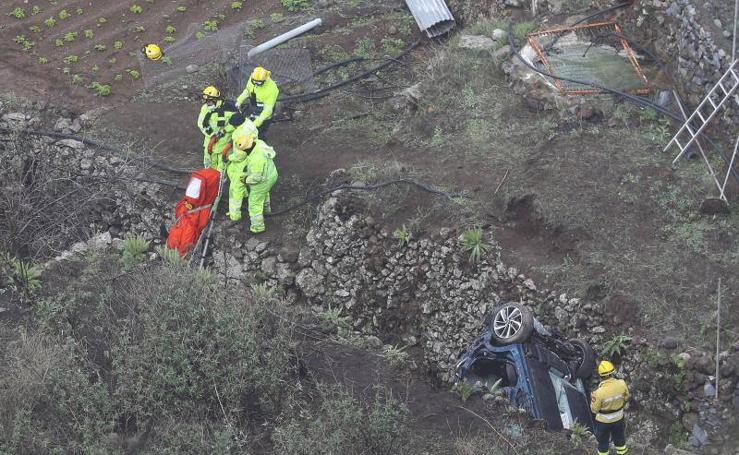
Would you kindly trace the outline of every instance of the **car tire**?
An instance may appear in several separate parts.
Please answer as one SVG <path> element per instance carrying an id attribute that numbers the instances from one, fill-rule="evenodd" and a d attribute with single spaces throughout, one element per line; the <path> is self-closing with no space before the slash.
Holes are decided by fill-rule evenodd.
<path id="1" fill-rule="evenodd" d="M 585 341 L 578 339 L 573 339 L 568 342 L 580 353 L 580 360 L 575 373 L 576 377 L 583 379 L 587 379 L 593 376 L 595 366 L 595 355 L 591 346 Z"/>
<path id="2" fill-rule="evenodd" d="M 498 305 L 487 319 L 490 332 L 493 340 L 500 345 L 504 345 L 524 342 L 528 340 L 532 333 L 534 328 L 534 320 L 532 312 L 521 304 L 510 302 Z"/>

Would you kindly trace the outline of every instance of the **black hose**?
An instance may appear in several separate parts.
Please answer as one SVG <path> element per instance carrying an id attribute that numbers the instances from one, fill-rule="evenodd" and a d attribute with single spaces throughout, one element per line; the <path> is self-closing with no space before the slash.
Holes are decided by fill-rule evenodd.
<path id="1" fill-rule="evenodd" d="M 445 196 L 450 199 L 457 197 L 467 197 L 466 192 L 447 192 L 434 187 L 431 185 L 408 178 L 401 178 L 370 185 L 362 186 L 347 184 L 339 185 L 308 197 L 301 202 L 281 210 L 264 215 L 270 217 L 279 216 L 308 204 L 336 191 L 348 190 L 373 191 L 390 185 L 403 184 L 412 185 L 430 193 Z"/>
<path id="2" fill-rule="evenodd" d="M 420 45 L 421 41 L 419 40 L 414 43 L 396 57 L 390 58 L 384 62 L 347 79 L 327 87 L 308 93 L 286 96 L 278 98 L 278 101 L 283 102 L 304 102 L 318 99 L 328 95 L 332 91 L 351 83 L 369 76 L 375 72 L 395 62 L 409 53 Z"/>

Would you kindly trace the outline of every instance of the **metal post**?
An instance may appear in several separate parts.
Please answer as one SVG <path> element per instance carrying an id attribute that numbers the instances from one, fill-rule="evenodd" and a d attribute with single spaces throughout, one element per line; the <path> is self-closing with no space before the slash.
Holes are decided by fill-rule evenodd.
<path id="1" fill-rule="evenodd" d="M 720 276 L 718 280 L 717 303 L 717 319 L 716 342 L 716 358 L 715 391 L 715 401 L 718 402 L 719 396 L 719 376 L 720 372 L 719 368 L 720 338 L 720 326 L 721 304 L 721 279 Z"/>

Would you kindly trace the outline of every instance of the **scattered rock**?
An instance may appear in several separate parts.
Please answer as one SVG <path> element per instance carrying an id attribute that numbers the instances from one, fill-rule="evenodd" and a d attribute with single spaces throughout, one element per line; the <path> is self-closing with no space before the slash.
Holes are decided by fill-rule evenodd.
<path id="1" fill-rule="evenodd" d="M 679 345 L 679 341 L 676 337 L 667 336 L 659 343 L 659 347 L 661 348 L 670 350 L 677 349 Z"/>
<path id="2" fill-rule="evenodd" d="M 511 54 L 511 47 L 508 45 L 504 45 L 504 46 L 493 52 L 493 56 L 496 60 L 500 60 L 509 57 Z"/>
<path id="3" fill-rule="evenodd" d="M 708 442 L 708 436 L 707 432 L 696 423 L 694 423 L 691 434 L 689 438 L 689 442 L 692 446 L 696 447 L 700 447 L 704 445 Z"/>
<path id="4" fill-rule="evenodd" d="M 461 35 L 458 47 L 463 49 L 484 50 L 489 50 L 495 48 L 495 43 L 492 38 L 482 35 Z"/>
<path id="5" fill-rule="evenodd" d="M 2 120 L 8 122 L 12 122 L 16 123 L 25 122 L 27 118 L 25 114 L 18 112 L 13 112 L 11 113 L 7 113 L 2 116 Z"/>
<path id="6" fill-rule="evenodd" d="M 506 39 L 508 35 L 507 32 L 501 29 L 494 29 L 492 33 L 492 39 L 496 41 Z"/>
<path id="7" fill-rule="evenodd" d="M 387 33 L 390 35 L 394 35 L 397 34 L 398 31 L 396 26 L 394 25 L 390 25 L 387 29 Z"/>
<path id="8" fill-rule="evenodd" d="M 716 393 L 716 390 L 714 385 L 710 382 L 706 382 L 703 387 L 704 395 L 705 397 L 710 398 L 715 397 Z"/>
<path id="9" fill-rule="evenodd" d="M 83 149 L 85 146 L 83 142 L 73 139 L 64 139 L 57 141 L 57 144 L 61 146 L 68 147 L 77 150 Z"/>
<path id="10" fill-rule="evenodd" d="M 54 126 L 54 130 L 58 132 L 61 132 L 70 131 L 71 122 L 70 119 L 64 117 L 60 117 L 56 122 Z"/>
<path id="11" fill-rule="evenodd" d="M 185 69 L 188 74 L 190 74 L 195 73 L 199 71 L 199 66 L 195 64 L 189 64 L 191 65 L 187 65 Z"/>
<path id="12" fill-rule="evenodd" d="M 382 341 L 377 336 L 371 335 L 365 338 L 365 342 L 367 346 L 373 349 L 381 349 L 384 345 Z"/>

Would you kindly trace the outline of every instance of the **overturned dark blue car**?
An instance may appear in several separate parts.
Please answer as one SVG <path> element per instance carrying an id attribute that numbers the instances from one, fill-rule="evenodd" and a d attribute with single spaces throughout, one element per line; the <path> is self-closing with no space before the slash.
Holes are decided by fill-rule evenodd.
<path id="1" fill-rule="evenodd" d="M 497 307 L 485 317 L 485 331 L 471 346 L 460 354 L 456 369 L 457 378 L 478 389 L 502 391 L 513 405 L 524 409 L 535 418 L 544 420 L 551 430 L 570 429 L 576 421 L 592 430 L 593 422 L 589 406 L 589 393 L 587 381 L 593 373 L 595 363 L 594 354 L 588 343 L 575 339 L 570 340 L 549 331 L 535 318 L 529 309 L 518 303 L 506 302 Z"/>

